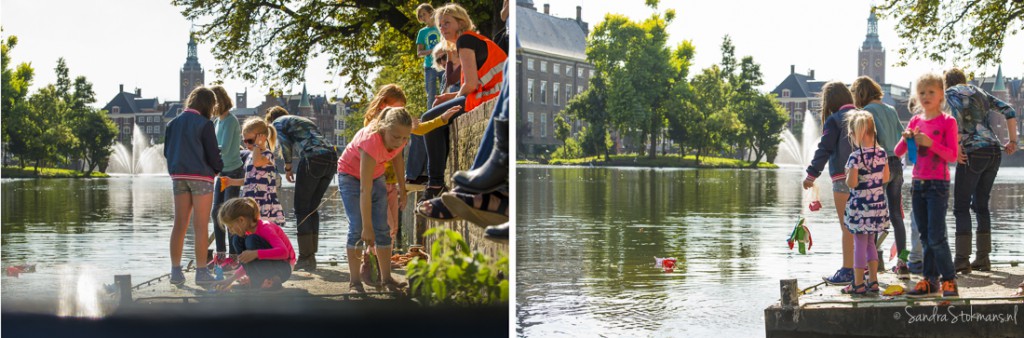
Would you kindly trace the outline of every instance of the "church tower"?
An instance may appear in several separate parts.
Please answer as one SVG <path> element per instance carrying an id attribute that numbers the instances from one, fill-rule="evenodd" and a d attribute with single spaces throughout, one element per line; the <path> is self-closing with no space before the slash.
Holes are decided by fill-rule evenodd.
<path id="1" fill-rule="evenodd" d="M 878 22 L 873 9 L 868 19 L 867 35 L 858 54 L 858 76 L 869 76 L 880 85 L 885 83 L 885 51 L 878 37 Z"/>
<path id="2" fill-rule="evenodd" d="M 184 104 L 190 93 L 194 88 L 205 84 L 205 73 L 198 61 L 197 52 L 197 45 L 194 36 L 194 32 L 190 32 L 190 39 L 188 45 L 188 52 L 186 61 L 180 72 L 180 101 Z"/>

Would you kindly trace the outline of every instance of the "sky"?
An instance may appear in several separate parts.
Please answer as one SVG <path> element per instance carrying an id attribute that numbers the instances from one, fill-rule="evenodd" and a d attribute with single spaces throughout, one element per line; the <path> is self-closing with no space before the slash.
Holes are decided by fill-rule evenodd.
<path id="1" fill-rule="evenodd" d="M 736 50 L 737 61 L 748 54 L 760 65 L 765 83 L 761 90 L 770 91 L 790 74 L 790 65 L 795 65 L 797 73 L 806 74 L 813 68 L 817 80 L 839 80 L 849 83 L 857 77 L 857 64 L 858 50 L 865 38 L 871 1 L 808 0 L 786 1 L 747 1 L 727 0 L 705 1 L 672 1 L 662 0 L 658 10 L 675 9 L 677 17 L 669 27 L 669 46 L 674 46 L 683 40 L 692 40 L 696 47 L 695 63 L 690 73 L 694 74 L 721 61 L 720 48 L 723 36 L 730 35 Z M 605 12 L 623 14 L 634 20 L 644 20 L 655 12 L 640 0 L 594 1 L 568 0 L 534 0 L 536 9 L 543 12 L 543 4 L 550 3 L 550 13 L 557 17 L 575 18 L 577 5 L 583 6 L 582 19 L 590 24 L 591 29 L 604 19 Z M 896 35 L 894 21 L 879 20 L 879 37 L 886 51 L 886 82 L 906 86 L 926 72 L 942 72 L 953 64 L 936 64 L 929 61 L 911 61 L 907 67 L 897 68 L 892 65 L 900 59 L 897 52 L 903 42 Z M 1024 78 L 1024 33 L 1007 38 L 1002 55 L 1004 76 Z M 994 66 L 976 70 L 976 75 L 987 73 L 994 76 L 997 70 Z"/>
<path id="2" fill-rule="evenodd" d="M 174 101 L 179 99 L 179 71 L 185 62 L 191 25 L 168 0 L 85 0 L 81 1 L 33 0 L 0 0 L 0 21 L 3 27 L 3 36 L 16 35 L 19 41 L 11 51 L 13 63 L 30 62 L 36 71 L 31 92 L 56 81 L 54 70 L 58 58 L 64 57 L 72 77 L 84 75 L 93 85 L 97 100 L 94 106 L 101 108 L 118 93 L 119 84 L 124 84 L 126 92 L 140 87 L 143 97 Z M 326 58 L 321 57 L 311 61 L 306 73 L 309 94 L 345 95 L 348 91 L 343 86 L 344 79 L 330 74 L 326 67 Z M 229 93 L 242 92 L 248 88 L 248 106 L 252 108 L 262 103 L 267 89 L 239 80 L 222 79 Z M 212 44 L 199 44 L 197 48 L 199 62 L 205 70 L 207 84 L 217 80 L 214 72 L 218 64 L 211 54 Z M 300 93 L 302 88 L 299 84 L 285 89 L 286 93 Z M 327 85 L 323 82 L 334 79 L 335 85 Z"/>

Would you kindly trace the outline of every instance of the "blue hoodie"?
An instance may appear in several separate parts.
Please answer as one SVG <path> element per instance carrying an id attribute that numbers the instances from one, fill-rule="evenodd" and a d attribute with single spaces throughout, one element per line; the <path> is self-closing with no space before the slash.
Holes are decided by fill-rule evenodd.
<path id="1" fill-rule="evenodd" d="M 187 109 L 168 123 L 165 132 L 164 155 L 167 161 L 168 172 L 172 179 L 198 180 L 213 183 L 214 177 L 221 172 L 223 165 L 215 133 L 214 123 L 194 109 Z"/>
<path id="2" fill-rule="evenodd" d="M 849 141 L 844 121 L 845 117 L 845 113 L 855 108 L 851 103 L 843 106 L 836 112 L 827 118 L 823 126 L 823 134 L 821 138 L 812 160 L 806 171 L 808 175 L 806 179 L 812 181 L 819 177 L 827 161 L 829 165 L 829 172 L 833 182 L 845 179 L 845 165 L 852 151 L 852 146 Z"/>

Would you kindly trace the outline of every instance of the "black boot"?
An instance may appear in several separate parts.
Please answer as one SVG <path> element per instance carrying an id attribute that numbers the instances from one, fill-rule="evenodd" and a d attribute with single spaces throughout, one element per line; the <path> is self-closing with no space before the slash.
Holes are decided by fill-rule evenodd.
<path id="1" fill-rule="evenodd" d="M 971 249 L 972 251 L 971 244 L 972 234 L 969 233 L 964 235 L 956 235 L 955 240 L 955 248 L 954 267 L 956 272 L 959 273 L 968 274 L 972 272 L 972 267 L 970 261 Z"/>
<path id="2" fill-rule="evenodd" d="M 509 135 L 507 119 L 494 119 L 494 146 L 489 158 L 483 165 L 476 169 L 468 171 L 462 171 L 456 172 L 453 176 L 453 181 L 457 185 L 459 190 L 475 194 L 491 192 L 507 184 L 508 178 L 509 155 L 508 152 L 508 137 Z"/>
<path id="3" fill-rule="evenodd" d="M 294 271 L 304 270 L 308 272 L 312 272 L 316 270 L 315 252 L 316 246 L 316 234 L 304 234 L 298 236 L 299 252 L 296 263 L 294 267 Z"/>
<path id="4" fill-rule="evenodd" d="M 496 241 L 507 241 L 509 236 L 509 223 L 504 223 L 500 225 L 490 226 L 485 229 L 485 238 Z"/>
<path id="5" fill-rule="evenodd" d="M 991 271 L 991 265 L 989 257 L 991 250 L 991 233 L 978 233 L 976 238 L 977 252 L 976 259 L 970 264 L 971 270 L 984 271 Z"/>

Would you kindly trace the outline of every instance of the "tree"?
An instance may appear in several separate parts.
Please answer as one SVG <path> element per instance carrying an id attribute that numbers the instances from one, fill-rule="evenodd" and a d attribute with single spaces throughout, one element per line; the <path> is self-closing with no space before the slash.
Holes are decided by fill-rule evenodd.
<path id="1" fill-rule="evenodd" d="M 773 94 L 759 94 L 749 101 L 744 101 L 744 105 L 740 110 L 739 117 L 744 126 L 745 135 L 748 139 L 748 145 L 755 154 L 750 167 L 756 167 L 760 159 L 776 149 L 781 142 L 781 133 L 789 119 L 787 112 L 778 103 Z"/>
<path id="2" fill-rule="evenodd" d="M 10 36 L 2 43 L 2 92 L 0 98 L 2 112 L 2 139 L 6 144 L 6 150 L 19 158 L 22 167 L 24 167 L 24 157 L 34 145 L 37 140 L 33 138 L 32 130 L 39 127 L 33 125 L 29 119 L 30 113 L 29 104 L 27 100 L 28 92 L 34 76 L 34 70 L 29 63 L 20 63 L 16 69 L 11 69 L 11 49 L 17 45 L 18 40 L 16 36 Z"/>
<path id="3" fill-rule="evenodd" d="M 948 63 L 947 58 L 954 64 L 965 66 L 973 65 L 984 66 L 1001 62 L 1001 53 L 1007 36 L 1016 35 L 1024 22 L 1024 2 L 1018 0 L 954 1 L 926 0 L 886 0 L 884 4 L 872 9 L 882 17 L 897 20 L 896 30 L 898 35 L 906 44 L 897 50 L 901 57 L 898 66 L 905 66 L 910 59 L 927 59 L 939 63 Z"/>
<path id="4" fill-rule="evenodd" d="M 83 157 L 89 165 L 86 168 L 86 176 L 90 176 L 93 170 L 98 168 L 102 168 L 101 164 L 106 162 L 112 152 L 112 144 L 118 133 L 117 125 L 109 118 L 106 111 L 91 109 L 87 109 L 81 117 L 74 131 L 81 144 L 81 148 L 84 152 Z"/>
<path id="5" fill-rule="evenodd" d="M 555 135 L 557 139 L 564 143 L 569 137 L 570 139 L 571 127 L 568 122 L 567 122 L 563 113 L 558 113 L 553 122 L 555 129 Z"/>
<path id="6" fill-rule="evenodd" d="M 16 126 L 26 131 L 20 136 L 28 141 L 25 151 L 22 156 L 35 164 L 37 174 L 40 166 L 46 163 L 63 161 L 62 147 L 73 147 L 77 145 L 70 127 L 62 122 L 67 110 L 66 105 L 57 91 L 56 86 L 51 84 L 41 89 L 29 98 L 28 124 Z"/>
<path id="7" fill-rule="evenodd" d="M 729 133 L 734 132 L 735 117 L 729 109 L 729 94 L 731 90 L 718 65 L 714 65 L 709 68 L 704 69 L 701 74 L 696 75 L 692 81 L 693 95 L 693 109 L 688 111 L 686 117 L 688 121 L 686 133 L 690 144 L 697 151 L 696 160 L 699 164 L 701 155 L 724 150 L 728 150 L 729 146 L 726 142 Z"/>
<path id="8" fill-rule="evenodd" d="M 599 154 L 605 154 L 605 160 L 609 161 L 608 129 L 610 122 L 610 117 L 607 108 L 607 88 L 605 78 L 598 72 L 590 81 L 590 85 L 587 90 L 573 97 L 567 105 L 565 114 L 585 122 L 589 125 L 579 134 L 580 146 L 584 156 L 591 156 Z"/>
<path id="9" fill-rule="evenodd" d="M 391 29 L 403 40 L 413 41 L 421 25 L 416 20 L 415 8 L 421 1 L 399 0 L 356 0 L 352 1 L 316 0 L 297 2 L 278 0 L 173 0 L 171 4 L 181 7 L 183 16 L 194 21 L 209 19 L 207 24 L 200 25 L 195 35 L 199 40 L 213 42 L 213 56 L 222 63 L 215 71 L 218 77 L 232 77 L 262 84 L 269 87 L 280 87 L 301 82 L 309 60 L 322 54 L 328 56 L 328 72 L 348 78 L 347 85 L 352 96 L 364 95 L 371 89 L 367 76 L 391 59 L 415 53 L 415 47 L 405 42 L 397 46 L 405 50 L 395 52 L 390 44 L 396 40 L 388 35 Z M 463 3 L 482 35 L 491 36 L 503 26 L 499 14 L 502 2 L 498 0 Z M 420 73 L 422 66 L 404 70 L 411 73 Z"/>
<path id="10" fill-rule="evenodd" d="M 671 92 L 668 103 L 666 105 L 667 111 L 666 115 L 668 126 L 668 137 L 681 147 L 681 154 L 687 154 L 686 147 L 692 143 L 688 132 L 689 118 L 696 112 L 692 102 L 693 98 L 693 92 L 691 84 L 688 80 L 689 70 L 696 52 L 695 47 L 690 40 L 684 40 L 678 44 L 672 53 L 670 62 L 672 66 L 672 79 Z"/>

